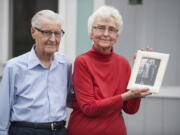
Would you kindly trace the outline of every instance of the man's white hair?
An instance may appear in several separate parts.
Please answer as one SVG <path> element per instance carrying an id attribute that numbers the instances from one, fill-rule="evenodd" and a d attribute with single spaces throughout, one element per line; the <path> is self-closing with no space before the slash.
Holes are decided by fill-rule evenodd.
<path id="1" fill-rule="evenodd" d="M 45 18 L 54 20 L 59 21 L 59 23 L 61 26 L 61 28 L 65 27 L 63 25 L 63 20 L 61 16 L 57 13 L 54 12 L 50 10 L 42 10 L 38 12 L 32 17 L 31 22 L 31 24 L 34 28 L 35 27 L 41 28 L 42 19 L 44 19 Z"/>
<path id="2" fill-rule="evenodd" d="M 97 18 L 102 18 L 106 19 L 110 18 L 114 18 L 118 26 L 118 34 L 120 34 L 123 28 L 123 22 L 122 17 L 118 10 L 113 7 L 109 6 L 103 6 L 98 9 L 89 17 L 88 22 L 88 31 L 89 35 L 91 34 L 94 23 Z"/>

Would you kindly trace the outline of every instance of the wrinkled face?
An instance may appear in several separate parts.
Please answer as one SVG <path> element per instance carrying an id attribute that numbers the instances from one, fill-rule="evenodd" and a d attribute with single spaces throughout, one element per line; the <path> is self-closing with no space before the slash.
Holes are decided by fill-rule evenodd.
<path id="1" fill-rule="evenodd" d="M 91 34 L 90 35 L 91 39 L 94 41 L 94 45 L 98 50 L 98 48 L 100 49 L 113 48 L 111 47 L 115 44 L 118 37 L 118 31 L 117 24 L 114 18 L 111 18 L 113 17 L 107 19 L 101 18 L 97 18 L 94 23 Z"/>
<path id="2" fill-rule="evenodd" d="M 36 43 L 36 47 L 35 49 L 36 53 L 43 55 L 52 55 L 58 50 L 61 38 L 61 26 L 58 21 L 45 18 L 41 20 L 41 27 L 31 27 L 31 32 L 32 36 Z"/>

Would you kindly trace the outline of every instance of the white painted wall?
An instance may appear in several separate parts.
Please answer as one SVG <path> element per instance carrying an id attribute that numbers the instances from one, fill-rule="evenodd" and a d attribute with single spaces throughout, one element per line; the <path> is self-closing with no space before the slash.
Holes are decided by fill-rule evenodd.
<path id="1" fill-rule="evenodd" d="M 8 34 L 9 20 L 8 22 L 9 18 L 8 20 L 9 14 L 8 15 L 9 11 L 8 5 L 9 7 L 8 3 L 9 4 L 8 0 L 0 0 L 0 19 L 1 17 L 0 22 L 0 77 L 2 74 L 3 67 L 5 63 L 8 58 Z"/>
<path id="2" fill-rule="evenodd" d="M 95 0 L 93 1 L 94 3 L 94 11 L 100 7 L 100 6 L 105 5 L 105 0 Z"/>
<path id="3" fill-rule="evenodd" d="M 180 98 L 173 98 L 155 97 L 149 97 L 142 99 L 141 106 L 139 112 L 134 115 L 130 115 L 124 114 L 125 122 L 126 122 L 127 130 L 128 135 L 179 135 L 180 133 L 180 127 L 179 129 L 180 121 L 180 116 L 179 118 L 180 110 Z"/>

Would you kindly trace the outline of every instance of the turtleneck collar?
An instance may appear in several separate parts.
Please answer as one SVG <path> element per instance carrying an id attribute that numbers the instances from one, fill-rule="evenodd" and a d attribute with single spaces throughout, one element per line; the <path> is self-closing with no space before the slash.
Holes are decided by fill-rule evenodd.
<path id="1" fill-rule="evenodd" d="M 104 54 L 95 49 L 94 45 L 93 45 L 91 50 L 90 51 L 93 55 L 94 56 L 99 59 L 104 60 L 110 59 L 114 52 L 114 51 L 113 47 L 110 54 Z"/>

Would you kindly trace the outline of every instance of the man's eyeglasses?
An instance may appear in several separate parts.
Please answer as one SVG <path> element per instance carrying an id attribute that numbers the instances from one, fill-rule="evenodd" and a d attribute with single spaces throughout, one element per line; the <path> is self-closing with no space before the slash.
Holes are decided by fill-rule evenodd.
<path id="1" fill-rule="evenodd" d="M 110 34 L 114 34 L 118 32 L 118 28 L 117 30 L 116 28 L 111 26 L 107 28 L 105 28 L 107 27 L 103 25 L 101 26 L 93 26 L 93 28 L 97 30 L 99 32 L 104 33 L 106 30 L 107 29 Z"/>
<path id="2" fill-rule="evenodd" d="M 59 38 L 63 36 L 65 33 L 63 30 L 55 32 L 44 30 L 39 29 L 39 28 L 36 27 L 34 28 L 43 34 L 43 36 L 47 37 L 51 37 L 53 33 L 55 36 L 55 37 Z"/>

